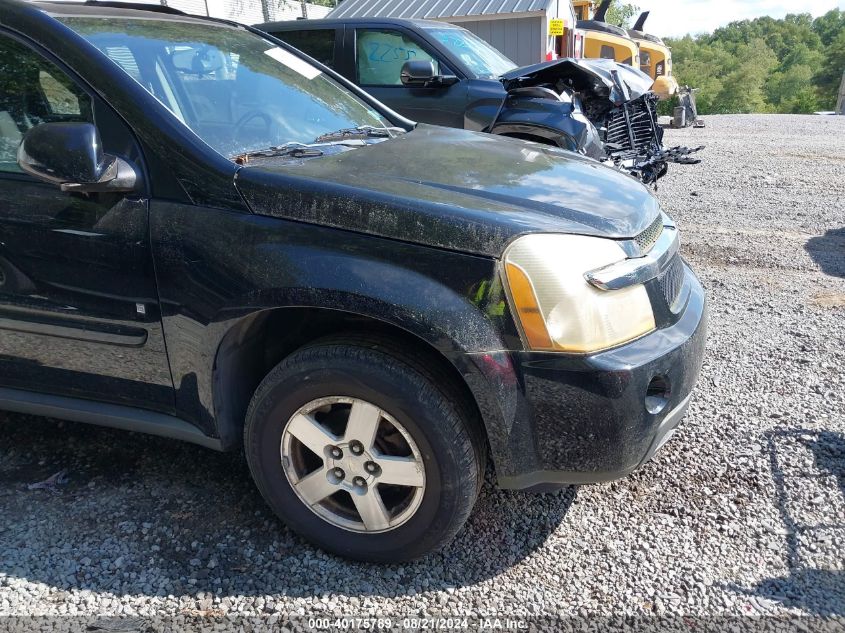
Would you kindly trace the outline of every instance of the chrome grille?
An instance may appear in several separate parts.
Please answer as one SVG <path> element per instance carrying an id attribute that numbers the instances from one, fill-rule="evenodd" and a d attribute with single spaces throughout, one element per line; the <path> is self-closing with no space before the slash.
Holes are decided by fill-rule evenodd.
<path id="1" fill-rule="evenodd" d="M 676 255 L 668 267 L 658 276 L 657 280 L 666 302 L 670 309 L 673 307 L 680 294 L 683 287 L 684 279 L 684 272 L 683 261 L 679 255 Z"/>
<path id="2" fill-rule="evenodd" d="M 655 120 L 651 107 L 646 100 L 641 98 L 632 102 L 626 103 L 612 111 L 607 126 L 607 132 L 606 143 L 617 145 L 623 150 L 647 149 L 653 142 L 656 142 L 654 126 Z"/>
<path id="3" fill-rule="evenodd" d="M 647 253 L 652 247 L 659 237 L 663 230 L 663 216 L 659 214 L 652 224 L 634 238 L 635 243 L 637 244 L 642 254 Z"/>

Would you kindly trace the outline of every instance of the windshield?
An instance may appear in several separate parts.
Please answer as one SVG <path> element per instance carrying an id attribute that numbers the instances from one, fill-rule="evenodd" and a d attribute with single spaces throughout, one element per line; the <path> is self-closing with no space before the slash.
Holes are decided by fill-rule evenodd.
<path id="1" fill-rule="evenodd" d="M 488 79 L 497 78 L 518 66 L 489 44 L 472 33 L 462 28 L 431 28 L 426 30 L 456 57 L 462 60 L 465 66 L 479 78 Z"/>
<path id="2" fill-rule="evenodd" d="M 61 20 L 88 40 L 148 91 L 213 149 L 230 158 L 253 151 L 290 142 L 311 143 L 319 136 L 339 129 L 363 126 L 384 127 L 391 124 L 368 105 L 306 61 L 265 39 L 241 28 L 204 22 L 167 19 L 116 19 L 68 17 Z"/>

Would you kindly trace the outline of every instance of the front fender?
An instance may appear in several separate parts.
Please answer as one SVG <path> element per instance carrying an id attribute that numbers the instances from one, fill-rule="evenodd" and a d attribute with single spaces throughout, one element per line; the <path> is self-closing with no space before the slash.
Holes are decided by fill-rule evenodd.
<path id="1" fill-rule="evenodd" d="M 313 308 L 341 312 L 384 323 L 415 336 L 448 359 L 467 382 L 486 420 L 503 418 L 502 381 L 512 380 L 483 355 L 522 347 L 501 288 L 496 259 L 463 254 L 294 221 L 153 201 L 151 205 L 151 232 L 167 347 L 175 387 L 177 413 L 210 435 L 220 436 L 215 419 L 214 368 L 221 342 L 243 321 L 265 310 Z"/>
<path id="2" fill-rule="evenodd" d="M 595 127 L 574 103 L 539 97 L 513 95 L 508 98 L 491 131 L 496 134 L 527 134 L 545 138 L 562 148 L 599 160 L 606 158 L 606 153 Z"/>

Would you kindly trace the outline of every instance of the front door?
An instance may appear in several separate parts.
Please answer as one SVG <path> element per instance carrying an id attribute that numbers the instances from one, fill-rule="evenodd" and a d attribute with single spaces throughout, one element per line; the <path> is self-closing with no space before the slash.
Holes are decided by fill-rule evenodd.
<path id="1" fill-rule="evenodd" d="M 147 197 L 141 195 L 68 193 L 21 172 L 15 157 L 23 135 L 37 124 L 55 121 L 87 121 L 96 124 L 106 153 L 119 155 L 140 168 L 140 154 L 131 133 L 121 119 L 62 69 L 28 44 L 0 30 L 0 386 L 166 410 L 173 408 L 173 387 L 164 344 L 149 241 Z"/>
<path id="2" fill-rule="evenodd" d="M 459 128 L 464 128 L 464 116 L 467 103 L 467 81 L 460 81 L 450 86 L 418 87 L 406 87 L 402 84 L 400 74 L 405 62 L 411 60 L 431 60 L 440 75 L 455 75 L 454 70 L 450 68 L 428 47 L 421 43 L 413 33 L 386 27 L 376 28 L 355 28 L 355 82 L 376 98 L 409 119 L 420 122 Z"/>

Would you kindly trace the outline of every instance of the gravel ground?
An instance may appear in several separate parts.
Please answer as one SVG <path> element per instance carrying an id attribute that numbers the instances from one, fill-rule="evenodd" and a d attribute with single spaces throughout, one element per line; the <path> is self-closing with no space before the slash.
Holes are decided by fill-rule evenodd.
<path id="1" fill-rule="evenodd" d="M 682 227 L 685 255 L 704 281 L 711 303 L 711 333 L 702 377 L 685 425 L 651 463 L 623 481 L 535 496 L 485 488 L 468 525 L 448 549 L 416 564 L 380 567 L 347 562 L 307 546 L 267 512 L 239 455 L 222 455 L 178 442 L 25 416 L 0 414 L 0 615 L 97 615 L 182 616 L 334 614 L 388 616 L 458 614 L 482 616 L 683 614 L 693 616 L 762 614 L 845 615 L 845 315 L 845 117 L 713 116 L 704 130 L 668 131 L 669 143 L 707 144 L 700 166 L 674 166 L 659 191 L 660 200 Z M 64 468 L 69 481 L 52 491 L 26 488 Z"/>

